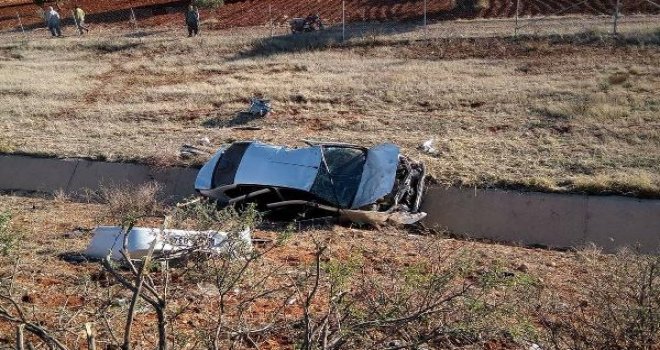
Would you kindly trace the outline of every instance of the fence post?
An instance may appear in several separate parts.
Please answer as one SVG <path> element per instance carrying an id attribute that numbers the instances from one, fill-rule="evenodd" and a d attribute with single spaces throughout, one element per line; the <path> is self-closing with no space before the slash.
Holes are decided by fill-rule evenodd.
<path id="1" fill-rule="evenodd" d="M 345 0 L 342 0 L 342 42 L 345 41 Z"/>
<path id="2" fill-rule="evenodd" d="M 515 21 L 514 36 L 517 36 L 518 32 L 519 11 L 519 8 L 520 0 L 516 0 L 516 6 Z"/>
<path id="3" fill-rule="evenodd" d="M 273 26 L 272 9 L 272 4 L 269 4 L 269 14 L 270 30 L 270 34 L 271 38 L 272 38 L 274 34 L 273 31 Z"/>
<path id="4" fill-rule="evenodd" d="M 21 18 L 19 13 L 17 11 L 16 15 L 17 13 L 17 17 L 18 19 L 19 25 L 23 34 L 24 36 L 25 34 L 24 26 L 23 26 Z"/>
<path id="5" fill-rule="evenodd" d="M 424 0 L 423 3 L 423 24 L 425 30 L 427 26 L 427 0 Z"/>
<path id="6" fill-rule="evenodd" d="M 133 8 L 131 8 L 131 15 L 129 22 L 133 24 L 134 30 L 137 29 L 137 19 Z"/>
<path id="7" fill-rule="evenodd" d="M 619 34 L 617 32 L 617 27 L 619 16 L 619 14 L 620 0 L 617 0 L 616 2 L 616 6 L 613 21 L 613 34 L 615 35 Z"/>

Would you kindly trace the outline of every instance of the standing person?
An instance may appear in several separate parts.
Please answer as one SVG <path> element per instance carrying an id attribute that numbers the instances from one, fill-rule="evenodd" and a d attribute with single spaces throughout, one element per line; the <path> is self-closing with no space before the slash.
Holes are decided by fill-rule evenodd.
<path id="1" fill-rule="evenodd" d="M 192 5 L 190 5 L 187 11 L 185 16 L 186 24 L 188 29 L 189 37 L 195 36 L 199 34 L 199 28 L 200 18 L 199 11 Z"/>
<path id="2" fill-rule="evenodd" d="M 85 25 L 85 12 L 78 6 L 77 5 L 74 12 L 74 16 L 78 30 L 80 35 L 83 35 L 83 31 L 88 33 L 89 32 L 89 28 Z"/>
<path id="3" fill-rule="evenodd" d="M 53 37 L 62 37 L 61 29 L 60 24 L 60 16 L 58 12 L 54 10 L 52 6 L 48 8 L 50 9 L 46 15 L 48 27 Z"/>

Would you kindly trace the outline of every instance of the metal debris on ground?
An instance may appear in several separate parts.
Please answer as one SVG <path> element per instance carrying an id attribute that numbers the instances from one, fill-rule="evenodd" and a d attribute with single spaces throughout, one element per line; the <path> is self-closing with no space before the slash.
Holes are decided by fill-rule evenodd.
<path id="1" fill-rule="evenodd" d="M 270 101 L 265 99 L 256 98 L 252 98 L 250 102 L 250 106 L 247 112 L 249 114 L 260 117 L 264 117 L 273 110 Z"/>
<path id="2" fill-rule="evenodd" d="M 256 203 L 257 209 L 275 218 L 306 219 L 330 214 L 354 222 L 378 226 L 388 223 L 405 225 L 415 223 L 427 215 L 420 211 L 426 176 L 424 165 L 400 154 L 398 146 L 388 143 L 368 148 L 352 144 L 306 141 L 307 147 L 290 148 L 265 144 L 260 142 L 238 142 L 222 147 L 199 171 L 195 185 L 196 190 L 202 195 L 217 201 L 219 207 Z"/>
<path id="3" fill-rule="evenodd" d="M 146 256 L 153 246 L 153 257 L 158 258 L 178 258 L 194 252 L 200 252 L 214 255 L 223 254 L 233 254 L 239 251 L 249 251 L 252 247 L 250 229 L 246 229 L 234 236 L 225 232 L 213 231 L 191 231 L 171 229 L 163 229 L 139 227 L 133 227 L 129 233 L 126 247 L 131 259 L 140 259 Z M 89 258 L 100 259 L 105 258 L 109 254 L 113 260 L 121 260 L 125 233 L 120 226 L 99 226 L 94 230 L 92 239 L 85 253 Z"/>
<path id="4" fill-rule="evenodd" d="M 192 145 L 188 144 L 183 144 L 185 145 L 182 145 L 179 151 L 179 157 L 185 159 L 187 159 L 192 158 L 196 156 L 209 154 L 209 152 L 207 151 Z"/>
<path id="5" fill-rule="evenodd" d="M 420 145 L 419 148 L 421 150 L 425 153 L 432 155 L 438 155 L 438 150 L 434 147 L 435 139 L 435 138 L 431 138 Z"/>

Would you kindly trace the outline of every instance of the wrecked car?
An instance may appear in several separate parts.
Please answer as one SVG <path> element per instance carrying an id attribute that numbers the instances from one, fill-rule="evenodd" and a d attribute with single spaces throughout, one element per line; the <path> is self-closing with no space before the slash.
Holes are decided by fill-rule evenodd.
<path id="1" fill-rule="evenodd" d="M 277 217 L 286 217 L 292 214 L 304 218 L 330 214 L 357 223 L 371 224 L 377 226 L 389 222 L 399 224 L 413 224 L 427 215 L 419 211 L 424 189 L 425 170 L 423 165 L 400 154 L 399 146 L 389 143 L 382 144 L 369 148 L 349 144 L 306 141 L 307 147 L 293 148 L 271 145 L 255 142 L 237 142 L 220 148 L 210 160 L 200 169 L 194 187 L 201 195 L 216 201 L 220 207 L 255 202 L 256 208 L 269 214 L 277 213 Z"/>

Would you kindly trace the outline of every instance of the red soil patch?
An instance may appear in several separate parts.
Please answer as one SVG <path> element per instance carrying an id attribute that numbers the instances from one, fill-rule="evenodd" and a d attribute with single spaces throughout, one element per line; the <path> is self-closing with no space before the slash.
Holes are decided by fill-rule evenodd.
<path id="1" fill-rule="evenodd" d="M 202 18 L 214 29 L 234 27 L 268 25 L 270 18 L 269 11 L 276 25 L 286 23 L 287 19 L 317 13 L 328 23 L 337 23 L 341 21 L 342 0 L 225 0 L 226 4 L 218 9 L 202 11 Z M 60 8 L 60 13 L 70 21 L 72 7 L 78 2 L 88 14 L 87 22 L 99 24 L 128 25 L 132 8 L 141 26 L 183 26 L 182 12 L 189 2 L 185 0 L 116 0 L 110 1 L 80 0 L 68 2 Z M 346 16 L 348 21 L 379 21 L 420 19 L 423 9 L 423 0 L 346 0 Z M 492 0 L 483 8 L 474 8 L 475 0 L 427 0 L 429 19 L 481 18 L 510 17 L 515 16 L 515 1 L 507 0 Z M 562 14 L 613 14 L 614 4 L 611 0 L 591 0 L 574 7 L 575 2 L 570 0 L 520 0 L 519 12 L 521 16 L 534 16 L 554 14 L 558 12 Z M 23 23 L 28 28 L 43 26 L 38 7 L 31 1 L 23 0 L 0 0 L 0 29 L 18 28 L 17 14 L 21 15 Z M 642 13 L 660 14 L 660 10 L 645 0 L 633 0 L 621 3 L 621 12 L 625 14 Z"/>

